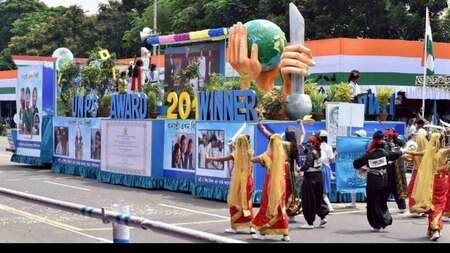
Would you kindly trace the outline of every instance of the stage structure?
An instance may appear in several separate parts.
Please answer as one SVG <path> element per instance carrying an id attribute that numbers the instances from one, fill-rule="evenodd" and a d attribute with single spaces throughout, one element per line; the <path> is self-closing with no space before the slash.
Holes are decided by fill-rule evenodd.
<path id="1" fill-rule="evenodd" d="M 18 111 L 23 111 L 19 130 L 19 146 L 11 160 L 15 162 L 40 165 L 46 162 L 51 163 L 53 172 L 94 178 L 102 182 L 149 189 L 164 189 L 172 191 L 186 192 L 199 197 L 226 201 L 230 179 L 233 169 L 233 163 L 206 162 L 205 156 L 225 156 L 232 152 L 228 143 L 236 140 L 239 133 L 248 135 L 256 156 L 267 150 L 268 140 L 257 127 L 256 100 L 254 92 L 250 90 L 222 91 L 211 92 L 201 91 L 200 75 L 196 83 L 179 81 L 179 85 L 197 85 L 198 92 L 193 101 L 189 101 L 189 106 L 196 104 L 196 119 L 186 120 L 187 97 L 180 95 L 180 103 L 174 103 L 177 110 L 173 118 L 159 119 L 147 119 L 147 96 L 132 94 L 113 94 L 111 111 L 115 118 L 97 118 L 98 100 L 94 97 L 75 97 L 72 109 L 74 117 L 54 117 L 56 77 L 55 57 L 32 65 L 19 67 L 19 79 L 17 91 Z M 224 73 L 225 55 L 225 40 L 228 29 L 220 28 L 184 34 L 147 38 L 147 43 L 151 45 L 164 46 L 186 43 L 185 46 L 168 48 L 165 51 L 171 53 L 177 72 L 182 66 L 183 56 L 190 56 L 185 59 L 202 66 L 202 54 L 206 59 L 210 52 L 218 60 L 209 62 L 205 59 L 206 66 Z M 343 155 L 333 167 L 331 201 L 336 202 L 349 201 L 352 189 L 359 193 L 366 182 L 340 184 L 340 173 L 355 173 L 348 169 L 349 160 L 359 154 L 360 150 L 342 150 Z M 394 128 L 402 136 L 405 132 L 405 122 L 364 122 L 363 127 L 353 127 L 352 132 L 364 128 L 368 135 L 385 127 Z M 255 204 L 260 203 L 265 171 L 260 165 L 255 165 L 253 170 L 255 187 L 252 199 Z M 283 133 L 287 127 L 299 127 L 295 121 L 264 121 L 266 128 L 273 133 Z M 358 139 L 348 132 L 335 132 L 338 153 L 341 137 L 350 142 L 357 141 L 357 147 L 364 146 L 369 139 Z M 306 131 L 304 146 L 309 136 L 327 127 L 324 120 L 310 125 L 305 125 Z M 165 81 L 168 86 L 177 87 L 174 79 L 172 85 Z M 205 70 L 204 83 L 210 71 Z M 166 71 L 168 66 L 166 53 Z M 23 104 L 21 91 L 23 88 Z M 361 193 L 358 198 L 364 198 Z M 340 105 L 335 103 L 334 108 Z"/>

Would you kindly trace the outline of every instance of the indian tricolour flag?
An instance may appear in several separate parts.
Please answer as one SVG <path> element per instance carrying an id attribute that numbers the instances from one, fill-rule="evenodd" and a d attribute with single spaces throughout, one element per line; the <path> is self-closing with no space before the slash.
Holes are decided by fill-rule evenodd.
<path id="1" fill-rule="evenodd" d="M 311 49 L 316 66 L 308 68 L 311 74 L 307 79 L 317 83 L 319 79 L 325 84 L 347 82 L 350 72 L 355 69 L 360 71 L 360 76 L 359 85 L 362 90 L 370 88 L 374 91 L 373 86 L 389 86 L 400 89 L 407 86 L 416 88 L 416 77 L 424 74 L 424 67 L 420 65 L 424 55 L 424 42 L 416 40 L 415 41 L 386 39 L 365 39 L 343 38 L 328 39 L 305 41 L 305 45 Z M 450 75 L 450 43 L 433 42 L 433 49 L 435 53 L 435 64 L 434 75 Z M 227 62 L 226 71 L 226 77 L 236 76 L 237 72 Z M 328 82 L 322 81 L 332 79 L 338 80 Z M 419 97 L 421 93 L 417 93 Z"/>
<path id="2" fill-rule="evenodd" d="M 424 42 L 425 44 L 424 57 L 426 60 L 426 71 L 427 75 L 431 75 L 434 74 L 434 59 L 435 61 L 434 53 L 432 36 L 431 23 L 430 21 L 428 8 L 426 8 L 426 18 L 425 37 Z M 424 62 L 422 60 L 422 66 L 424 66 Z"/>
<path id="3" fill-rule="evenodd" d="M 360 76 L 359 85 L 380 85 L 403 86 L 415 86 L 416 81 L 416 77 L 424 74 L 424 67 L 420 65 L 424 55 L 424 43 L 420 41 L 394 40 L 380 39 L 364 39 L 335 38 L 310 41 L 305 42 L 306 46 L 310 48 L 313 53 L 313 59 L 316 63 L 316 66 L 309 68 L 311 75 L 308 80 L 316 81 L 321 77 L 335 77 L 338 82 L 342 81 L 347 82 L 350 72 L 355 69 L 360 71 Z M 450 75 L 450 43 L 440 43 L 434 42 L 433 44 L 435 55 L 436 56 L 434 74 L 441 75 Z"/>

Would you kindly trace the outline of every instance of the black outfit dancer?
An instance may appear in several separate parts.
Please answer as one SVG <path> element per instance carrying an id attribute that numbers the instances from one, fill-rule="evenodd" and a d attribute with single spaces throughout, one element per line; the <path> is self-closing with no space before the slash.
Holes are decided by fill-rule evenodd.
<path id="1" fill-rule="evenodd" d="M 391 151 L 384 149 L 384 137 L 383 132 L 379 131 L 374 133 L 372 141 L 365 155 L 355 160 L 353 163 L 354 168 L 357 169 L 366 166 L 371 170 L 387 170 L 388 178 L 387 186 L 380 189 L 376 188 L 368 182 L 366 186 L 367 200 L 367 218 L 370 224 L 374 229 L 374 231 L 380 231 L 380 229 L 392 224 L 392 218 L 387 205 L 387 201 L 390 194 L 395 188 L 395 171 L 394 167 L 388 165 L 389 162 L 399 159 L 403 152 L 399 151 Z"/>
<path id="2" fill-rule="evenodd" d="M 326 216 L 330 212 L 323 198 L 323 178 L 321 170 L 322 167 L 320 147 L 320 143 L 317 136 L 312 135 L 308 138 L 307 145 L 310 150 L 306 156 L 305 162 L 301 169 L 304 173 L 304 180 L 302 184 L 302 206 L 305 219 L 308 222 L 301 227 L 305 229 L 314 229 L 313 222 L 314 224 L 316 213 L 321 219 L 320 225 L 321 227 L 327 223 Z"/>
<path id="3" fill-rule="evenodd" d="M 388 164 L 395 170 L 395 183 L 391 193 L 393 194 L 398 207 L 400 213 L 403 213 L 407 211 L 406 199 L 408 196 L 407 192 L 407 188 L 406 169 L 403 160 L 400 159 L 396 161 Z M 386 149 L 392 151 L 405 146 L 405 142 L 399 138 L 397 133 L 392 129 L 384 130 L 385 146 Z"/>

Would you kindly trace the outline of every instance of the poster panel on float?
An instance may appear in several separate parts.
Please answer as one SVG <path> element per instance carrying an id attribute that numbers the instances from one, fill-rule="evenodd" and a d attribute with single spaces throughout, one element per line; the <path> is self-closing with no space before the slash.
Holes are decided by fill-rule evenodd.
<path id="1" fill-rule="evenodd" d="M 163 173 L 164 177 L 168 177 L 177 179 L 194 180 L 195 176 L 195 170 L 198 158 L 197 151 L 198 153 L 196 133 L 196 127 L 197 121 L 193 120 L 165 120 L 164 133 L 164 150 Z"/>
<path id="2" fill-rule="evenodd" d="M 215 73 L 220 73 L 220 63 L 225 61 L 223 52 L 221 54 L 221 42 L 215 42 L 213 43 L 199 44 L 187 46 L 168 48 L 165 51 L 165 71 L 164 84 L 170 88 L 179 89 L 183 86 L 189 84 L 193 87 L 195 91 L 203 91 L 205 84 L 209 81 L 212 74 Z M 192 66 L 197 63 L 199 67 L 199 77 L 187 80 L 188 79 L 177 79 L 173 77 L 179 74 L 189 66 Z"/>
<path id="3" fill-rule="evenodd" d="M 16 105 L 18 118 L 17 130 L 18 130 L 17 140 L 18 138 L 16 154 L 20 155 L 36 157 L 40 157 L 40 153 L 42 137 L 42 121 L 43 113 L 48 114 L 53 114 L 53 108 L 52 104 L 44 113 L 43 108 L 43 104 L 49 104 L 43 100 L 44 78 L 44 68 L 41 64 L 40 66 L 36 66 L 20 67 L 18 71 L 18 77 L 16 93 L 17 93 Z M 52 92 L 50 89 L 45 92 Z"/>
<path id="4" fill-rule="evenodd" d="M 100 169 L 100 150 L 101 140 L 100 119 L 92 118 L 78 118 L 56 117 L 53 120 L 53 136 L 54 140 L 53 151 L 53 159 L 55 163 Z"/>
<path id="5" fill-rule="evenodd" d="M 348 134 L 348 127 L 344 126 L 339 126 L 339 109 L 340 103 L 334 102 L 327 102 L 326 105 L 326 130 L 328 134 L 328 141 L 327 143 L 333 147 L 336 147 L 336 137 L 339 136 L 347 136 Z"/>
<path id="6" fill-rule="evenodd" d="M 151 176 L 151 162 L 152 158 L 151 154 L 152 148 L 152 121 L 137 121 L 103 120 L 101 124 L 101 147 L 99 147 L 101 156 L 101 170 L 109 172 L 132 175 L 143 176 Z"/>
<path id="7" fill-rule="evenodd" d="M 231 150 L 229 144 L 228 144 L 231 139 L 235 143 L 240 133 L 250 136 L 250 144 L 253 149 L 255 147 L 254 132 L 254 124 L 251 125 L 246 123 L 232 123 L 232 122 L 225 124 L 221 123 L 197 122 L 197 140 L 195 145 L 197 150 L 198 161 L 197 161 L 195 182 L 199 185 L 211 186 L 215 187 L 228 188 L 234 165 L 233 160 L 224 162 L 206 162 L 206 156 L 213 157 L 222 157 L 230 155 L 235 150 Z"/>

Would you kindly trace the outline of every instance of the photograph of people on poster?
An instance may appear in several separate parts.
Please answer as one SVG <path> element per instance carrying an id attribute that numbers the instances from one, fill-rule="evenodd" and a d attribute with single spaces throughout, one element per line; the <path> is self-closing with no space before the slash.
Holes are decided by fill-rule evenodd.
<path id="1" fill-rule="evenodd" d="M 81 129 L 80 127 L 77 127 L 74 144 L 75 146 L 75 158 L 78 159 L 82 160 L 83 158 L 83 141 Z"/>
<path id="2" fill-rule="evenodd" d="M 25 92 L 25 106 L 24 111 L 22 117 L 22 121 L 23 127 L 22 125 L 23 134 L 27 135 L 30 134 L 31 134 L 32 123 L 31 112 L 30 104 L 31 92 L 29 87 L 26 87 Z"/>
<path id="3" fill-rule="evenodd" d="M 172 134 L 172 155 L 171 159 L 172 163 L 172 168 L 177 169 L 181 169 L 194 170 L 196 161 L 194 141 L 195 139 L 195 134 L 177 133 Z"/>
<path id="4" fill-rule="evenodd" d="M 69 156 L 69 144 L 68 146 L 69 134 L 68 127 L 54 127 L 54 137 L 55 143 L 54 148 L 54 152 L 56 155 Z"/>
<path id="5" fill-rule="evenodd" d="M 164 76 L 165 84 L 172 87 L 174 86 L 174 81 L 173 77 L 175 73 L 176 66 L 175 64 L 175 60 L 172 53 L 165 55 L 165 71 Z"/>
<path id="6" fill-rule="evenodd" d="M 101 133 L 100 129 L 92 129 L 91 132 L 91 159 L 101 160 Z"/>
<path id="7" fill-rule="evenodd" d="M 40 120 L 39 109 L 37 108 L 38 92 L 37 88 L 35 87 L 34 86 L 32 93 L 32 104 L 30 114 L 31 112 L 30 117 L 32 121 L 31 123 L 32 123 L 31 133 L 34 135 L 39 135 L 40 133 Z"/>
<path id="8" fill-rule="evenodd" d="M 169 48 L 165 50 L 166 59 L 165 60 L 165 82 L 167 87 L 176 89 L 176 90 L 180 89 L 185 85 L 191 85 L 195 91 L 202 91 L 205 85 L 209 80 L 212 74 L 220 72 L 220 43 L 215 42 L 213 43 Z M 192 76 L 189 72 L 195 72 L 194 69 L 198 69 L 198 72 Z M 184 71 L 188 77 L 183 77 L 182 72 Z"/>
<path id="9" fill-rule="evenodd" d="M 20 101 L 19 105 L 17 109 L 19 117 L 18 122 L 17 129 L 18 127 L 18 132 L 19 134 L 23 134 L 24 133 L 23 124 L 23 115 L 24 117 L 26 107 L 25 106 L 25 88 L 21 88 L 20 91 Z"/>
<path id="10" fill-rule="evenodd" d="M 233 159 L 226 162 L 226 164 L 227 178 L 231 178 L 232 173 L 234 166 L 234 161 Z M 226 155 L 226 156 L 231 155 L 232 155 L 235 150 L 235 145 L 234 141 L 230 139 L 227 144 L 228 145 L 228 149 Z"/>
<path id="11" fill-rule="evenodd" d="M 213 157 L 221 157 L 225 155 L 225 148 L 224 144 L 225 136 L 225 131 L 221 130 L 199 130 L 198 147 L 199 164 L 198 166 L 199 168 L 216 170 L 224 170 L 225 166 L 224 162 L 216 162 L 214 161 L 206 162 L 206 156 Z"/>
<path id="12" fill-rule="evenodd" d="M 100 136 L 100 119 L 58 117 L 53 118 L 54 134 L 54 162 L 61 164 L 82 166 L 84 167 L 99 168 L 100 164 L 99 158 L 95 159 L 91 156 L 95 147 L 95 141 L 92 145 L 90 140 L 95 140 L 96 131 L 98 131 Z M 100 146 L 98 146 L 98 153 L 100 156 Z"/>
<path id="13" fill-rule="evenodd" d="M 33 141 L 41 141 L 41 135 L 42 111 L 42 103 L 43 105 L 42 96 L 42 66 L 30 66 L 21 68 L 18 75 L 17 88 L 17 97 L 16 104 L 18 117 L 17 122 L 18 120 L 18 140 Z"/>
<path id="14" fill-rule="evenodd" d="M 228 188 L 230 180 L 236 161 L 228 158 L 235 152 L 234 146 L 236 143 L 238 136 L 242 134 L 250 136 L 254 136 L 254 131 L 255 125 L 244 123 L 231 123 L 224 124 L 221 122 L 205 122 L 197 122 L 197 144 L 198 150 L 197 154 L 199 160 L 195 176 L 195 182 L 200 185 L 205 185 L 224 188 Z M 250 147 L 254 147 L 254 138 L 250 138 Z M 210 158 L 218 158 L 216 159 L 205 159 Z"/>

